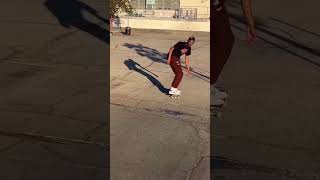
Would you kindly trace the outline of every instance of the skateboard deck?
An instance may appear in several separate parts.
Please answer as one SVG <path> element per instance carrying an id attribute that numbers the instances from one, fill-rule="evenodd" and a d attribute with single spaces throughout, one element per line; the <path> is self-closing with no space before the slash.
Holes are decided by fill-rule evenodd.
<path id="1" fill-rule="evenodd" d="M 168 94 L 170 95 L 168 96 L 172 99 L 180 99 L 180 97 L 181 95 Z"/>

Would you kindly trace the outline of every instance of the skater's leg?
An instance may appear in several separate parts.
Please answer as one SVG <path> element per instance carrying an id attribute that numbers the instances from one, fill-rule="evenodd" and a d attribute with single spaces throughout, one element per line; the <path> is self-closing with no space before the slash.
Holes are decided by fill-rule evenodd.
<path id="1" fill-rule="evenodd" d="M 210 82 L 211 86 L 211 105 L 216 106 L 220 106 L 224 104 L 227 96 L 226 92 L 221 92 L 213 86 L 217 81 L 221 73 L 223 68 L 227 61 L 231 53 L 233 47 L 234 41 L 234 37 L 231 29 L 228 15 L 224 6 L 221 7 L 223 8 L 219 11 L 214 10 L 213 27 L 213 34 L 212 38 L 213 44 L 211 47 L 212 57 L 210 65 L 210 74 L 211 78 Z"/>
<path id="2" fill-rule="evenodd" d="M 175 77 L 173 83 L 172 82 L 172 87 L 177 88 L 178 88 L 179 85 L 182 80 L 183 76 L 183 74 L 181 66 L 179 67 L 181 68 L 177 67 L 176 70 Z"/>
<path id="3" fill-rule="evenodd" d="M 226 10 L 224 6 L 220 11 L 214 11 L 213 26 L 213 39 L 212 37 L 213 44 L 211 52 L 212 52 L 211 68 L 210 73 L 211 71 L 211 82 L 209 83 L 213 84 L 217 81 L 222 71 L 222 70 L 230 55 L 233 47 L 234 41 L 234 37 L 231 29 L 228 15 Z"/>
<path id="4" fill-rule="evenodd" d="M 173 81 L 171 87 L 175 88 L 179 88 L 178 87 L 183 77 L 183 72 L 181 66 L 180 60 L 176 58 L 173 58 L 171 61 L 171 65 L 170 65 L 172 69 L 175 74 L 175 76 Z"/>

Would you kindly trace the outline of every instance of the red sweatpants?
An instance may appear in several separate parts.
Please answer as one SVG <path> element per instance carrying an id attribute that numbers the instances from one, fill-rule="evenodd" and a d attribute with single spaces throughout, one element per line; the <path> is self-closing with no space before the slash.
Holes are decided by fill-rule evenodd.
<path id="1" fill-rule="evenodd" d="M 183 75 L 183 73 L 181 65 L 180 58 L 173 56 L 171 56 L 170 65 L 175 75 L 174 79 L 171 86 L 175 88 L 177 88 L 179 85 L 182 79 Z"/>
<path id="2" fill-rule="evenodd" d="M 234 38 L 233 33 L 230 26 L 229 17 L 226 10 L 225 6 L 222 6 L 222 10 L 218 11 L 214 7 L 213 16 L 213 36 L 211 40 L 212 41 L 213 41 L 211 48 L 210 46 L 211 52 L 211 58 L 210 69 L 211 79 L 210 83 L 212 84 L 216 82 L 218 79 L 221 72 L 231 53 L 233 46 L 234 42 Z"/>

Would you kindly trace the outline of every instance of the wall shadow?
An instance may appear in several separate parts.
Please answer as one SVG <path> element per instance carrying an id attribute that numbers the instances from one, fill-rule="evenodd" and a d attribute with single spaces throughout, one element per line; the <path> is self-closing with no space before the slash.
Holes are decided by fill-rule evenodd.
<path id="1" fill-rule="evenodd" d="M 108 30 L 95 23 L 92 22 L 85 18 L 83 14 L 88 13 L 92 15 L 103 22 L 109 24 L 109 21 L 98 14 L 97 10 L 82 2 L 77 0 L 46 0 L 43 5 L 56 17 L 61 25 L 66 28 L 70 28 L 73 27 L 85 32 L 102 41 L 108 44 L 110 39 Z"/>

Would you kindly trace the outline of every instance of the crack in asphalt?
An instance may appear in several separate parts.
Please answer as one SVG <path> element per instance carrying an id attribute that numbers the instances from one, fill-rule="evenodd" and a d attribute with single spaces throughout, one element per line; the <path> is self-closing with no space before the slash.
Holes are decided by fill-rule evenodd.
<path id="1" fill-rule="evenodd" d="M 14 148 L 20 144 L 26 141 L 22 139 L 19 140 L 15 142 L 0 149 L 0 152 L 4 152 Z M 1 135 L 1 131 L 0 133 Z"/>
<path id="2" fill-rule="evenodd" d="M 79 139 L 75 139 L 59 137 L 55 136 L 47 136 L 39 134 L 30 133 L 22 132 L 10 132 L 2 130 L 0 130 L 0 135 L 10 137 L 20 138 L 23 139 L 37 141 L 55 144 L 77 144 L 92 145 L 98 147 L 102 149 L 108 149 L 109 145 L 101 143 L 91 141 L 87 141 Z"/>
<path id="3" fill-rule="evenodd" d="M 116 97 L 125 98 L 127 100 L 140 101 L 142 100 L 141 99 L 133 97 L 132 97 L 125 95 L 126 96 L 118 94 L 114 94 L 110 96 L 113 97 L 118 98 Z M 201 109 L 199 110 L 204 110 L 198 107 L 200 106 L 195 106 L 184 104 L 183 105 L 181 104 L 179 105 L 187 108 L 190 108 L 198 110 Z M 159 103 L 163 104 L 164 102 L 152 100 L 145 100 L 147 99 L 141 101 L 154 103 Z M 209 112 L 209 107 L 208 110 L 207 112 Z M 117 103 L 115 104 L 119 104 L 121 103 Z"/>
<path id="4" fill-rule="evenodd" d="M 233 171 L 240 170 L 244 170 L 253 171 L 259 173 L 271 174 L 280 176 L 284 176 L 292 178 L 309 178 L 314 177 L 317 179 L 316 177 L 319 177 L 319 173 L 318 175 L 317 172 L 312 172 L 314 173 L 304 171 L 300 171 L 292 169 L 280 168 L 276 168 L 263 165 L 254 164 L 233 160 L 226 158 L 213 156 L 215 157 L 211 157 L 211 170 L 215 171 L 214 172 L 213 174 L 215 174 L 219 172 L 219 170 L 235 170 Z"/>
<path id="5" fill-rule="evenodd" d="M 196 133 L 197 137 L 202 140 L 206 140 L 208 138 L 205 138 L 201 137 L 200 132 L 202 130 L 206 132 L 208 132 L 207 131 L 198 127 L 200 125 L 207 126 L 209 127 L 210 122 L 208 119 L 208 123 L 204 122 L 204 117 L 197 115 L 189 113 L 186 113 L 178 111 L 174 111 L 166 109 L 161 109 L 159 108 L 155 109 L 140 107 L 136 106 L 138 105 L 132 106 L 130 106 L 118 103 L 110 103 L 110 105 L 113 105 L 125 108 L 127 111 L 133 113 L 137 115 L 149 115 L 159 117 L 168 118 L 170 119 L 180 121 L 189 124 L 189 126 L 193 128 Z M 150 113 L 137 112 L 137 109 L 143 110 L 147 112 L 161 112 L 159 113 Z M 193 117 L 193 120 L 186 120 L 182 117 L 185 116 Z M 160 113 L 163 113 L 167 114 L 169 116 L 162 115 Z M 143 100 L 142 100 L 137 103 L 141 104 Z M 197 120 L 194 119 L 197 118 Z"/>
<path id="6" fill-rule="evenodd" d="M 107 86 L 103 83 L 96 84 L 77 90 L 70 95 L 68 95 L 62 98 L 55 103 L 54 103 L 48 106 L 52 109 L 51 110 L 47 112 L 50 114 L 53 113 L 55 110 L 56 109 L 55 106 L 57 106 L 57 105 L 65 103 L 66 101 L 75 97 L 83 94 L 88 94 L 91 88 L 92 89 L 102 86 L 104 87 Z"/>
<path id="7" fill-rule="evenodd" d="M 62 118 L 63 118 L 75 121 L 87 123 L 98 124 L 106 124 L 106 122 L 102 123 L 103 122 L 94 121 L 86 119 L 84 119 L 76 118 L 66 114 L 59 114 L 53 113 L 51 114 L 47 112 L 30 111 L 22 110 L 14 110 L 7 108 L 0 107 L 0 111 L 11 112 L 15 112 L 28 113 L 41 115 L 45 115 L 49 117 Z"/>
<path id="8" fill-rule="evenodd" d="M 75 64 L 65 63 L 53 63 L 53 62 L 45 64 L 38 64 L 38 62 L 24 62 L 14 61 L 14 59 L 20 59 L 16 56 L 18 55 L 27 53 L 24 51 L 25 46 L 23 45 L 15 45 L 13 46 L 9 46 L 9 48 L 12 52 L 8 55 L 5 57 L 0 59 L 0 63 L 4 63 L 21 65 L 34 66 L 43 67 L 54 68 L 58 66 L 56 65 L 65 65 L 83 67 L 81 68 L 87 69 L 92 66 L 95 67 L 99 67 L 104 68 L 107 66 L 105 65 L 98 65 L 100 64 L 92 65 Z M 61 41 L 67 39 L 65 38 L 71 37 L 76 33 L 80 31 L 79 29 L 75 29 L 75 30 L 68 32 L 60 34 L 53 38 L 44 42 L 42 47 L 38 49 L 37 49 L 31 54 L 21 58 L 26 59 L 39 59 L 39 61 L 47 60 L 49 61 L 56 57 L 52 54 L 48 55 L 48 50 L 50 49 L 51 50 L 61 44 Z M 62 52 L 58 52 L 59 56 L 61 56 Z"/>
<path id="9" fill-rule="evenodd" d="M 1 62 L 8 60 L 9 60 L 16 57 L 16 56 L 24 53 L 24 50 L 20 48 L 26 48 L 22 45 L 16 45 L 14 46 L 10 46 L 8 47 L 12 52 L 7 55 L 7 56 L 0 59 L 0 63 Z"/>
<path id="10" fill-rule="evenodd" d="M 210 158 L 210 156 L 201 156 L 200 158 L 193 167 L 189 170 L 188 171 L 187 180 L 193 180 L 191 179 L 193 172 L 194 174 L 194 170 L 198 168 L 202 161 L 206 158 Z M 208 168 L 210 168 L 209 166 Z"/>
<path id="11" fill-rule="evenodd" d="M 138 107 L 134 107 L 122 104 L 113 103 L 109 103 L 112 105 L 119 106 L 125 108 L 127 111 L 140 116 L 144 116 L 147 115 L 159 117 L 166 118 L 173 120 L 175 120 L 186 123 L 193 129 L 196 135 L 199 140 L 204 141 L 208 139 L 206 138 L 201 137 L 200 132 L 203 129 L 201 129 L 197 126 L 205 124 L 206 125 L 209 127 L 209 120 L 208 123 L 204 123 L 202 122 L 204 118 L 196 115 L 191 116 L 193 117 L 197 117 L 199 122 L 198 122 L 194 120 L 186 120 L 182 117 L 180 117 L 177 115 L 176 115 L 169 113 L 165 112 L 167 111 L 157 109 L 155 110 L 148 108 Z M 144 110 L 148 112 L 153 112 L 157 111 L 160 112 L 164 112 L 168 114 L 170 116 L 165 116 L 157 114 L 151 113 L 149 113 L 137 112 L 136 109 Z"/>
<path id="12" fill-rule="evenodd" d="M 315 153 L 316 155 L 318 151 L 311 148 L 304 147 L 300 146 L 289 146 L 262 141 L 256 138 L 245 137 L 239 136 L 225 135 L 216 133 L 212 133 L 212 136 L 215 138 L 224 138 L 229 140 L 240 141 L 244 141 L 258 145 L 266 146 L 271 148 L 276 149 L 287 151 L 300 151 L 305 153 L 309 153 L 311 156 L 315 156 Z"/>
<path id="13" fill-rule="evenodd" d="M 97 169 L 104 169 L 108 168 L 107 162 L 106 163 L 105 165 L 101 166 L 102 165 L 98 165 L 91 163 L 89 163 L 77 160 L 67 156 L 60 152 L 56 151 L 55 151 L 51 149 L 46 145 L 41 144 L 41 145 L 47 152 L 61 160 L 69 163 L 75 165 L 79 165 L 77 166 L 83 167 Z M 105 160 L 107 161 L 107 159 Z"/>
<path id="14" fill-rule="evenodd" d="M 106 127 L 108 125 L 106 124 L 101 124 L 99 125 L 98 125 L 87 132 L 85 134 L 83 137 L 84 140 L 89 141 L 95 133 L 98 133 L 96 132 Z M 106 137 L 107 139 L 107 136 Z"/>
<path id="15" fill-rule="evenodd" d="M 78 96 L 82 94 L 86 94 L 88 93 L 90 89 L 96 88 L 100 86 L 104 86 L 104 83 L 101 84 L 95 84 L 91 86 L 84 88 L 81 89 L 74 92 L 70 95 L 68 95 L 62 98 L 56 102 L 52 104 L 47 106 L 48 110 L 46 111 L 34 111 L 20 110 L 12 109 L 9 107 L 1 107 L 0 105 L 0 111 L 14 112 L 18 112 L 29 113 L 45 115 L 51 117 L 55 117 L 64 118 L 81 122 L 92 123 L 98 124 L 101 125 L 105 125 L 108 123 L 106 122 L 97 122 L 90 120 L 75 118 L 70 115 L 53 113 L 56 111 L 56 106 L 57 106 L 64 103 L 68 100 L 75 97 L 76 96 Z M 33 105 L 31 104 L 13 104 L 13 106 L 16 105 L 21 105 L 29 107 Z"/>
<path id="16" fill-rule="evenodd" d="M 165 110 L 161 111 L 164 112 L 171 116 L 175 116 L 173 117 L 162 116 L 158 114 L 147 114 L 153 116 L 161 117 L 178 120 L 188 124 L 194 131 L 196 136 L 200 141 L 199 143 L 201 143 L 202 140 L 203 142 L 203 138 L 200 137 L 199 133 L 200 129 L 197 127 L 198 123 L 191 120 L 190 121 L 181 119 L 176 117 L 183 114 L 184 113 L 180 114 L 180 112 L 177 116 L 175 113 L 169 113 Z M 159 109 L 154 110 L 149 108 L 137 107 L 130 106 L 122 104 L 113 103 L 109 103 L 112 105 L 119 106 L 126 109 L 128 111 L 137 115 L 147 115 L 145 114 L 147 113 L 140 113 L 136 111 L 136 109 L 139 109 L 144 110 L 149 112 L 152 111 L 159 111 Z M 192 180 L 190 179 L 193 172 L 199 165 L 203 159 L 211 156 L 202 156 L 200 160 L 190 169 L 184 172 L 188 173 L 187 174 L 187 180 Z M 197 118 L 203 119 L 204 118 L 194 115 L 191 117 L 199 117 Z M 135 109 L 135 110 L 130 110 L 130 108 Z M 198 149 L 196 152 L 200 152 Z M 202 123 L 200 124 L 204 124 L 204 123 Z M 141 103 L 140 101 L 139 103 Z M 199 146 L 198 148 L 200 148 Z M 210 168 L 209 166 L 208 168 Z"/>
<path id="17" fill-rule="evenodd" d="M 182 112 L 180 111 L 176 111 L 165 109 L 158 108 L 156 109 L 140 107 L 134 106 L 130 106 L 118 103 L 112 103 L 111 101 L 110 105 L 120 106 L 121 107 L 125 108 L 130 112 L 135 112 L 135 111 L 131 109 L 137 109 L 144 110 L 148 112 L 156 112 L 154 111 L 165 113 L 169 115 L 170 116 L 174 115 L 175 117 L 184 116 L 195 117 L 199 117 L 199 116 L 194 114 Z M 159 115 L 153 114 L 144 114 L 147 115 L 151 115 L 159 117 L 168 117 L 166 116 Z M 180 118 L 172 118 L 175 119 L 179 119 L 180 121 Z M 141 102 L 137 103 L 140 104 L 141 104 Z"/>

